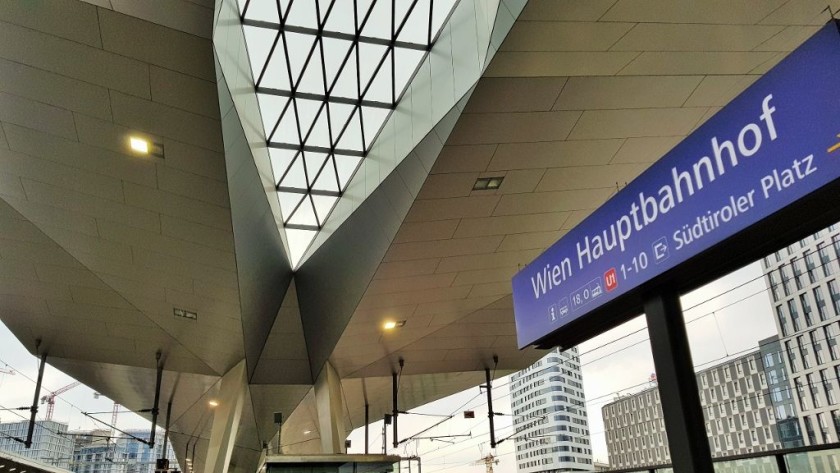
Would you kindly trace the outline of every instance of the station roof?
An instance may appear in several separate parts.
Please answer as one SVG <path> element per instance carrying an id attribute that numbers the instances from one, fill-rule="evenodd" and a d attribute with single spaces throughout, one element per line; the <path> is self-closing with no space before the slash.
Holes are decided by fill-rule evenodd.
<path id="1" fill-rule="evenodd" d="M 247 361 L 249 388 L 233 461 L 237 469 L 253 471 L 263 442 L 274 436 L 271 412 L 289 412 L 286 444 L 306 440 L 296 433 L 315 429 L 313 383 L 328 360 L 342 377 L 349 425 L 361 425 L 365 401 L 378 413 L 390 405 L 390 377 L 401 357 L 405 360 L 399 403 L 408 409 L 483 382 L 484 371 L 498 355 L 497 376 L 526 367 L 541 355 L 533 349 L 517 350 L 509 278 L 828 21 L 824 1 L 532 0 L 460 1 L 411 87 L 411 109 L 397 108 L 364 166 L 358 170 L 295 271 L 276 193 L 264 129 L 243 45 L 236 1 L 175 0 L 163 6 L 138 0 L 60 0 L 52 3 L 4 2 L 0 14 L 0 318 L 29 349 L 49 352 L 50 363 L 135 411 L 152 406 L 156 350 L 164 357 L 163 399 L 171 399 L 175 452 L 198 443 L 197 468 L 212 424 L 206 402 L 218 393 L 220 377 L 243 359 Z M 137 155 L 128 148 L 127 137 L 137 135 L 162 149 L 163 157 Z M 481 178 L 504 178 L 497 189 L 475 189 Z M 382 330 L 385 320 L 406 322 L 396 330 Z M 318 443 L 301 442 L 302 452 Z"/>

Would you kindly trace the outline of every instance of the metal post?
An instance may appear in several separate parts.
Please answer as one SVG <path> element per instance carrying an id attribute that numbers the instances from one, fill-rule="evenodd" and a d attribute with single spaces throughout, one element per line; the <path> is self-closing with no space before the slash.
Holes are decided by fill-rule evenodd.
<path id="1" fill-rule="evenodd" d="M 170 399 L 167 405 L 167 409 L 165 429 L 164 437 L 163 446 L 161 457 L 168 459 L 167 450 L 167 443 L 169 439 L 169 434 L 172 404 L 172 400 Z"/>
<path id="2" fill-rule="evenodd" d="M 383 438 L 383 443 L 382 448 L 383 454 L 387 454 L 387 423 L 386 421 L 388 416 L 386 414 L 386 419 L 383 419 L 383 430 L 382 434 Z"/>
<path id="3" fill-rule="evenodd" d="M 365 454 L 369 454 L 369 404 L 365 403 L 365 428 L 364 432 L 365 436 Z"/>
<path id="4" fill-rule="evenodd" d="M 653 358 L 655 366 L 664 421 L 671 451 L 671 456 L 674 470 L 683 473 L 713 473 L 713 467 L 709 445 L 704 426 L 704 419 L 683 315 L 678 294 L 673 291 L 666 291 L 645 301 L 644 305 Z"/>
<path id="5" fill-rule="evenodd" d="M 490 445 L 491 449 L 495 449 L 497 444 L 496 442 L 494 424 L 494 420 L 495 414 L 493 410 L 491 376 L 489 368 L 485 368 L 486 382 L 486 389 L 488 408 L 488 414 L 490 433 Z"/>
<path id="6" fill-rule="evenodd" d="M 163 366 L 160 361 L 161 357 L 161 351 L 156 351 L 156 384 L 154 400 L 154 404 L 152 410 L 152 425 L 149 440 L 149 447 L 153 449 L 155 445 L 155 439 L 158 415 L 159 413 L 159 405 L 161 386 Z"/>
<path id="7" fill-rule="evenodd" d="M 774 455 L 776 461 L 777 467 L 779 473 L 788 473 L 788 470 L 784 455 L 782 454 L 778 454 L 778 453 Z"/>
<path id="8" fill-rule="evenodd" d="M 30 408 L 31 415 L 26 439 L 24 444 L 27 449 L 31 448 L 37 413 L 38 411 L 38 404 L 43 377 L 47 355 L 46 353 L 42 353 L 41 358 L 32 406 Z M 40 346 L 40 339 L 36 346 Z"/>
<path id="9" fill-rule="evenodd" d="M 399 444 L 398 441 L 398 398 L 398 376 L 396 372 L 392 374 L 392 401 L 393 443 L 393 447 L 397 448 Z"/>

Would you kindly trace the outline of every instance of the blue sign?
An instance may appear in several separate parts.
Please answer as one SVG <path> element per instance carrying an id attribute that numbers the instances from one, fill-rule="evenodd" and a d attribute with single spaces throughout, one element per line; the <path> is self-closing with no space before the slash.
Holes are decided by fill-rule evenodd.
<path id="1" fill-rule="evenodd" d="M 608 302 L 614 300 L 840 177 L 840 30 L 832 21 L 652 166 L 521 271 L 513 277 L 513 298 L 519 348 L 524 348 Z"/>

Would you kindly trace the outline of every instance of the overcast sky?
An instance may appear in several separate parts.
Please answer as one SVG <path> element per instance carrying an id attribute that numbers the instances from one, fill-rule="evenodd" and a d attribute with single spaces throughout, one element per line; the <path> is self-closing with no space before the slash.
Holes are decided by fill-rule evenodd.
<path id="1" fill-rule="evenodd" d="M 682 297 L 694 364 L 704 368 L 720 362 L 727 356 L 757 347 L 758 341 L 777 333 L 759 263 L 755 263 Z M 484 472 L 484 465 L 470 465 L 490 453 L 486 398 L 476 387 L 411 411 L 424 415 L 405 415 L 400 418 L 400 438 L 406 438 L 453 414 L 457 415 L 422 436 L 440 436 L 437 440 L 424 439 L 405 443 L 397 451 L 404 456 L 418 454 L 422 457 L 424 473 L 444 471 Z M 627 394 L 646 388 L 650 374 L 655 372 L 645 329 L 634 335 L 626 335 L 645 327 L 644 317 L 639 317 L 624 325 L 582 344 L 580 350 L 594 457 L 597 461 L 607 461 L 607 453 L 600 407 L 613 400 L 617 393 Z M 0 369 L 15 368 L 16 375 L 0 374 L 0 409 L 26 406 L 31 404 L 38 362 L 4 326 L 0 323 Z M 72 430 L 102 427 L 80 412 L 110 412 L 114 403 L 102 395 L 96 400 L 93 389 L 81 385 L 60 396 L 56 403 L 54 419 L 68 423 Z M 514 443 L 512 439 L 501 443 L 495 453 L 500 463 L 495 469 L 498 473 L 515 473 Z M 497 412 L 510 413 L 507 377 L 494 382 L 494 407 Z M 72 378 L 49 366 L 44 377 L 44 390 L 51 391 L 74 382 Z M 134 414 L 127 412 L 119 414 L 118 428 L 148 428 L 149 422 Z M 512 431 L 510 416 L 499 416 L 496 424 L 497 440 L 509 437 Z M 371 453 L 381 451 L 381 421 L 370 426 Z M 361 428 L 351 434 L 352 452 L 363 452 L 364 434 Z M 0 411 L 0 421 L 20 420 L 28 411 Z M 476 419 L 464 420 L 459 412 L 472 409 Z M 108 423 L 111 414 L 97 416 Z"/>

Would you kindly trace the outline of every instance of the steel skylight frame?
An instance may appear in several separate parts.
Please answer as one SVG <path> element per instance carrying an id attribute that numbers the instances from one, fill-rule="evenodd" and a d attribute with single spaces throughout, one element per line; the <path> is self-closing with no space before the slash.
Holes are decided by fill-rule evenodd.
<path id="1" fill-rule="evenodd" d="M 247 44 L 261 109 L 284 225 L 287 229 L 311 232 L 312 239 L 321 229 L 401 98 L 458 4 L 457 0 L 290 0 L 246 0 L 239 16 L 244 29 L 254 28 L 274 33 L 270 48 L 264 59 L 255 57 L 256 44 Z M 275 17 L 268 20 L 250 17 L 249 11 L 254 5 Z M 352 6 L 352 24 L 346 18 L 333 20 L 337 7 L 346 11 Z M 390 29 L 382 31 L 381 13 L 386 10 L 390 13 Z M 310 15 L 314 7 L 314 24 L 308 25 L 291 15 Z M 302 64 L 292 64 L 294 55 L 300 63 L 300 42 L 309 46 Z M 327 50 L 342 51 L 340 63 L 336 69 L 335 57 L 327 58 Z M 313 90 L 313 73 L 320 73 L 320 90 Z M 419 38 L 418 19 L 423 21 L 423 37 Z M 336 90 L 340 80 L 347 82 L 341 92 Z M 355 87 L 351 94 L 347 86 L 353 78 Z M 272 69 L 279 69 L 286 77 L 275 75 Z M 266 9 L 270 2 L 275 8 L 274 12 Z M 408 24 L 413 27 L 412 33 L 406 34 Z"/>

